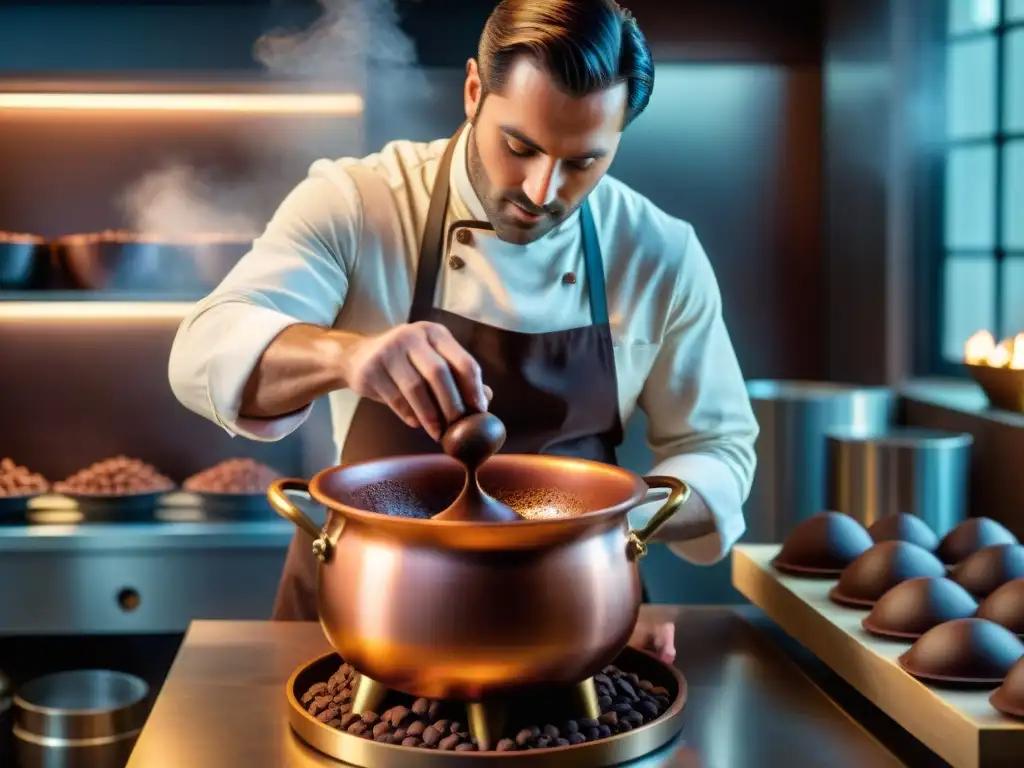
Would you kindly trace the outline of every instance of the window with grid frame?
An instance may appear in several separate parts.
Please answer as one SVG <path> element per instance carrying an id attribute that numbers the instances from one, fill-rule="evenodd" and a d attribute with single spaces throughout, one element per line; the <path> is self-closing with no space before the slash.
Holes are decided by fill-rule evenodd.
<path id="1" fill-rule="evenodd" d="M 942 295 L 941 357 L 948 363 L 962 362 L 965 341 L 978 330 L 989 330 L 999 339 L 1024 331 L 1024 0 L 948 0 L 946 64 L 946 128 Z"/>

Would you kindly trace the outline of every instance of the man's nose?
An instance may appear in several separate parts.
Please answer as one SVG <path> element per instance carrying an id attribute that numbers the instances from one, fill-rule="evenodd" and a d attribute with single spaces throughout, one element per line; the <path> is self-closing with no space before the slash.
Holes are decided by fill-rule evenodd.
<path id="1" fill-rule="evenodd" d="M 531 169 L 523 186 L 524 192 L 534 205 L 538 207 L 545 207 L 556 199 L 560 182 L 557 161 L 546 157 L 538 159 Z"/>

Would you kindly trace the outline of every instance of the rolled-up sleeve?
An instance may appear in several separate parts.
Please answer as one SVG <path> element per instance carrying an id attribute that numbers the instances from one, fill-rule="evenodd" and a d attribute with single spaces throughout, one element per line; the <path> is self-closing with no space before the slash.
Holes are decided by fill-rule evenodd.
<path id="1" fill-rule="evenodd" d="M 174 394 L 186 408 L 217 423 L 229 433 L 263 441 L 277 441 L 294 431 L 306 420 L 312 407 L 274 419 L 255 419 L 239 417 L 243 390 L 264 351 L 280 333 L 294 323 L 331 327 L 344 303 L 357 252 L 362 223 L 359 193 L 350 176 L 337 163 L 321 161 L 313 165 L 308 176 L 283 201 L 260 237 L 212 293 L 200 301 L 183 321 L 175 337 L 169 361 L 169 381 Z"/>
<path id="2" fill-rule="evenodd" d="M 693 228 L 689 227 L 683 261 L 677 277 L 674 299 L 662 343 L 638 402 L 648 419 L 648 441 L 657 461 L 650 474 L 673 476 L 687 483 L 699 494 L 715 518 L 716 532 L 695 539 L 669 542 L 671 550 L 695 564 L 711 564 L 722 559 L 745 531 L 742 507 L 749 495 L 756 463 L 754 445 L 759 432 L 742 373 L 722 315 L 721 295 L 713 270 Z M 657 508 L 656 503 L 646 503 L 630 514 L 634 525 L 645 523 Z"/>

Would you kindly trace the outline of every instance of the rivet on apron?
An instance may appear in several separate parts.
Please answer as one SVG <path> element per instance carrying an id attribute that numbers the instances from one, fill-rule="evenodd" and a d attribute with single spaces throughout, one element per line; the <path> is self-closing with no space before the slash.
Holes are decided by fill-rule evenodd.
<path id="1" fill-rule="evenodd" d="M 465 266 L 465 262 L 462 258 L 457 255 L 450 255 L 448 262 L 451 269 L 456 270 L 463 268 Z"/>
<path id="2" fill-rule="evenodd" d="M 472 235 L 470 231 L 466 229 L 459 229 L 456 233 L 456 240 L 461 244 L 469 244 L 472 239 Z"/>
<path id="3" fill-rule="evenodd" d="M 567 285 L 571 285 L 576 283 L 576 275 L 572 272 L 566 272 L 562 277 L 562 283 Z"/>

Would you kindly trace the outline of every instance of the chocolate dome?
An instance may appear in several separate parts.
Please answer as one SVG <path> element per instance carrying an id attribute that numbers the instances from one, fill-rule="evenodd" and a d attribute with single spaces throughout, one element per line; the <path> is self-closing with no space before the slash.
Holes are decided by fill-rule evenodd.
<path id="1" fill-rule="evenodd" d="M 890 638 L 914 640 L 932 628 L 948 621 L 971 617 L 977 609 L 977 602 L 964 588 L 949 579 L 941 577 L 919 577 L 907 580 L 895 586 L 880 597 L 868 615 L 862 621 L 863 628 L 872 634 Z"/>
<path id="2" fill-rule="evenodd" d="M 995 687 L 1003 681 L 1010 669 L 1024 654 L 1024 643 L 1008 630 L 993 622 L 976 618 L 966 618 L 943 623 L 925 633 L 898 659 L 901 667 L 910 674 L 928 682 L 979 685 Z"/>
<path id="3" fill-rule="evenodd" d="M 1001 544 L 984 548 L 975 552 L 955 566 L 951 573 L 951 578 L 966 589 L 978 599 L 984 599 L 1002 585 L 1014 579 L 1024 577 L 1024 546 L 1017 544 Z"/>
<path id="4" fill-rule="evenodd" d="M 977 617 L 987 619 L 1003 626 L 1019 636 L 1024 637 L 1024 578 L 1017 578 L 1000 586 L 983 600 L 976 614 Z"/>
<path id="5" fill-rule="evenodd" d="M 902 513 L 881 518 L 868 528 L 868 532 L 876 542 L 895 540 L 913 543 L 930 552 L 934 552 L 939 546 L 939 537 L 922 519 L 914 515 Z"/>
<path id="6" fill-rule="evenodd" d="M 940 542 L 937 552 L 940 559 L 948 565 L 955 565 L 973 553 L 983 548 L 1000 544 L 1014 544 L 1019 543 L 1016 537 L 1000 523 L 985 517 L 967 519 L 949 532 Z"/>
<path id="7" fill-rule="evenodd" d="M 1024 658 L 1015 664 L 1006 675 L 1001 685 L 991 695 L 989 700 L 993 707 L 1003 714 L 1013 717 L 1024 719 Z"/>
<path id="8" fill-rule="evenodd" d="M 935 555 L 910 542 L 896 541 L 886 541 L 876 544 L 862 554 L 843 570 L 837 583 L 829 593 L 829 597 L 839 604 L 856 607 L 870 607 L 887 592 L 901 582 L 920 577 L 943 577 L 947 571 Z"/>
<path id="9" fill-rule="evenodd" d="M 848 515 L 831 511 L 825 511 L 816 514 L 804 521 L 794 529 L 786 539 L 771 565 L 783 573 L 805 576 L 837 577 L 847 565 L 872 546 L 872 539 L 861 524 Z"/>

